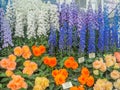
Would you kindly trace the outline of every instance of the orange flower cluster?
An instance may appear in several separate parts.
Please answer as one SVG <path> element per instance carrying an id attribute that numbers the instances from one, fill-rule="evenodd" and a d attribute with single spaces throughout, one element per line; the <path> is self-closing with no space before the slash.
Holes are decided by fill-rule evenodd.
<path id="1" fill-rule="evenodd" d="M 25 89 L 27 88 L 27 84 L 24 80 L 24 78 L 23 78 L 19 75 L 12 75 L 12 80 L 8 83 L 7 87 L 11 89 L 12 90 L 18 90 L 22 88 L 26 88 Z"/>
<path id="2" fill-rule="evenodd" d="M 66 61 L 65 59 L 64 66 L 67 68 L 77 69 L 78 68 L 78 64 L 75 60 L 74 57 L 69 57 Z"/>
<path id="3" fill-rule="evenodd" d="M 78 81 L 83 85 L 85 85 L 85 84 L 89 87 L 93 86 L 94 82 L 94 80 L 93 76 L 90 76 L 90 74 L 89 70 L 85 67 L 83 68 L 82 68 L 81 72 L 81 76 L 78 77 Z"/>
<path id="4" fill-rule="evenodd" d="M 30 77 L 34 72 L 35 71 L 38 69 L 38 65 L 34 62 L 28 61 L 30 60 L 28 60 L 24 62 L 25 69 L 24 67 L 23 72 L 24 74 L 28 74 Z"/>
<path id="5" fill-rule="evenodd" d="M 78 86 L 71 87 L 70 90 L 85 90 L 82 84 L 81 86 L 77 87 Z"/>
<path id="6" fill-rule="evenodd" d="M 57 61 L 56 57 L 49 57 L 47 56 L 43 58 L 43 60 L 44 64 L 45 64 L 51 67 L 55 67 L 57 63 Z"/>
<path id="7" fill-rule="evenodd" d="M 120 52 L 115 52 L 114 55 L 116 58 L 118 63 L 120 63 Z"/>
<path id="8" fill-rule="evenodd" d="M 23 58 L 28 59 L 30 58 L 32 54 L 29 47 L 26 45 L 21 48 L 20 46 L 19 46 L 15 48 L 14 49 L 14 55 L 19 56 L 23 55 L 22 56 Z"/>
<path id="9" fill-rule="evenodd" d="M 52 71 L 52 75 L 54 78 L 56 85 L 63 85 L 61 84 L 65 83 L 67 76 L 68 78 L 68 73 L 66 69 L 64 69 L 56 70 L 58 69 Z"/>
<path id="10" fill-rule="evenodd" d="M 5 69 L 10 70 L 15 70 L 16 66 L 16 62 L 13 60 L 5 58 L 3 58 L 0 62 L 0 66 Z"/>
<path id="11" fill-rule="evenodd" d="M 41 44 L 38 48 L 35 44 L 33 47 L 32 45 L 32 51 L 35 57 L 36 55 L 37 57 L 42 55 L 42 54 L 46 52 L 46 47 L 42 45 Z"/>

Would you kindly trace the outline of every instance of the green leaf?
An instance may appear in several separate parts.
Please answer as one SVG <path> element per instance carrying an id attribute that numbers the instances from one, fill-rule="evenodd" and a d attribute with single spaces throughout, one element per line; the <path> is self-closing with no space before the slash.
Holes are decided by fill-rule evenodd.
<path id="1" fill-rule="evenodd" d="M 5 82 L 9 82 L 10 78 L 3 78 L 0 82 L 4 83 Z"/>

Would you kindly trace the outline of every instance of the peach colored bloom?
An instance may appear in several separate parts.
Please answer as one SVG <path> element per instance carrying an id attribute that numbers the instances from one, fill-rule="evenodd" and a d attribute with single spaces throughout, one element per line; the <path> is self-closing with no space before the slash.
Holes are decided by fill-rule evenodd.
<path id="1" fill-rule="evenodd" d="M 15 48 L 14 49 L 14 55 L 19 56 L 21 56 L 23 52 L 21 47 L 19 46 Z"/>
<path id="2" fill-rule="evenodd" d="M 22 47 L 23 52 L 29 52 L 30 50 L 29 46 L 25 45 Z"/>
<path id="3" fill-rule="evenodd" d="M 93 68 L 98 69 L 101 67 L 102 63 L 103 62 L 97 60 L 93 62 Z"/>
<path id="4" fill-rule="evenodd" d="M 109 60 L 106 61 L 106 66 L 109 67 L 110 67 L 114 65 L 114 62 L 111 60 L 107 61 Z"/>
<path id="5" fill-rule="evenodd" d="M 5 72 L 6 76 L 11 77 L 14 73 L 12 71 L 8 70 Z"/>
<path id="6" fill-rule="evenodd" d="M 30 51 L 28 52 L 24 52 L 22 55 L 23 58 L 28 59 L 31 57 L 32 53 Z"/>
<path id="7" fill-rule="evenodd" d="M 100 71 L 104 72 L 108 69 L 107 68 L 105 63 L 102 63 L 100 69 Z"/>
<path id="8" fill-rule="evenodd" d="M 113 70 L 110 74 L 111 78 L 115 80 L 119 78 L 120 77 L 120 73 L 116 70 Z"/>
<path id="9" fill-rule="evenodd" d="M 115 63 L 114 68 L 115 69 L 119 69 L 120 68 L 119 63 Z"/>
<path id="10" fill-rule="evenodd" d="M 0 66 L 3 68 L 7 68 L 8 63 L 8 59 L 4 58 L 0 61 Z"/>
<path id="11" fill-rule="evenodd" d="M 29 66 L 31 62 L 30 60 L 26 60 L 23 64 L 25 67 Z"/>
<path id="12" fill-rule="evenodd" d="M 16 62 L 14 61 L 12 61 L 8 59 L 7 62 L 8 60 L 7 68 L 5 69 L 10 70 L 15 70 L 16 68 Z"/>
<path id="13" fill-rule="evenodd" d="M 33 71 L 31 67 L 25 67 L 23 70 L 23 74 L 28 74 L 30 77 L 32 75 L 34 71 Z"/>
<path id="14" fill-rule="evenodd" d="M 16 60 L 16 56 L 12 54 L 8 56 L 9 60 L 15 61 Z"/>
<path id="15" fill-rule="evenodd" d="M 12 90 L 18 90 L 22 88 L 26 88 L 25 89 L 27 88 L 27 84 L 24 80 L 24 78 L 23 78 L 19 75 L 12 75 L 12 80 L 8 83 L 7 87 L 11 89 Z"/>

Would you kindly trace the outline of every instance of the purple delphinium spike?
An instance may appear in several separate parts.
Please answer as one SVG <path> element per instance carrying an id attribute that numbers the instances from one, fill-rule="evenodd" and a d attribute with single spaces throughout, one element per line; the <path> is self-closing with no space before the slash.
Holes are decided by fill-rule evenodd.
<path id="1" fill-rule="evenodd" d="M 79 17 L 78 28 L 80 37 L 79 44 L 79 53 L 84 53 L 84 51 L 86 47 L 85 43 L 86 45 L 86 25 L 85 20 L 86 16 L 85 12 L 83 11 L 81 11 L 81 15 Z M 82 18 L 84 15 L 85 18 Z M 80 18 L 80 17 L 81 17 L 81 18 Z"/>
<path id="2" fill-rule="evenodd" d="M 52 55 L 54 52 L 54 50 L 57 44 L 56 37 L 56 32 L 53 27 L 51 27 L 50 34 L 48 42 L 49 48 L 49 53 Z"/>
<path id="3" fill-rule="evenodd" d="M 104 21 L 102 9 L 100 4 L 99 6 L 98 11 L 98 26 L 99 24 L 98 29 L 99 30 L 98 33 L 99 37 L 98 38 L 98 48 L 100 52 L 103 52 L 104 48 Z"/>
<path id="4" fill-rule="evenodd" d="M 118 21 L 119 17 L 118 12 L 118 8 L 115 9 L 115 10 L 113 22 L 112 31 L 112 39 L 114 39 L 110 42 L 112 42 L 112 46 L 118 47 L 118 30 L 119 26 Z"/>
<path id="5" fill-rule="evenodd" d="M 2 10 L 1 13 L 2 13 L 2 17 L 0 18 L 2 18 L 2 22 L 1 27 L 3 35 L 2 33 L 3 40 L 3 43 L 2 48 L 4 48 L 10 46 L 8 45 L 13 46 L 12 39 L 12 34 L 9 23 L 4 17 L 4 10 Z"/>
<path id="6" fill-rule="evenodd" d="M 64 43 L 65 33 L 65 29 L 64 31 L 63 27 L 61 27 L 59 33 L 59 48 L 61 51 L 64 50 L 65 42 Z"/>
<path id="7" fill-rule="evenodd" d="M 110 43 L 110 29 L 109 22 L 108 13 L 108 9 L 106 5 L 104 8 L 104 41 L 105 49 L 106 51 L 109 50 L 109 49 L 110 45 L 109 47 Z"/>
<path id="8" fill-rule="evenodd" d="M 93 10 L 92 7 L 91 2 L 89 2 L 87 15 L 88 25 L 89 36 L 88 45 L 88 53 L 92 53 L 95 52 L 95 31 L 94 24 L 93 20 L 94 20 L 93 14 Z"/>

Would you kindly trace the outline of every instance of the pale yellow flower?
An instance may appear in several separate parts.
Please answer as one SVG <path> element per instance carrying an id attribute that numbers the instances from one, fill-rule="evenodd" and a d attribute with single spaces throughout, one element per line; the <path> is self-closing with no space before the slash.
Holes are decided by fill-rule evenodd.
<path id="1" fill-rule="evenodd" d="M 39 85 L 43 87 L 43 89 L 47 88 L 49 85 L 49 80 L 47 78 L 43 77 L 36 77 L 35 81 L 35 85 Z"/>
<path id="2" fill-rule="evenodd" d="M 120 67 L 118 63 L 115 63 L 114 68 L 115 69 L 119 69 Z"/>
<path id="3" fill-rule="evenodd" d="M 33 90 L 45 90 L 41 87 L 43 86 L 37 85 L 36 84 L 33 88 Z"/>
<path id="4" fill-rule="evenodd" d="M 119 78 L 120 77 L 120 73 L 116 70 L 113 70 L 110 74 L 111 78 L 114 79 L 114 80 Z"/>
<path id="5" fill-rule="evenodd" d="M 114 83 L 114 87 L 119 90 L 120 90 L 120 79 L 117 79 L 116 83 L 115 81 Z"/>
<path id="6" fill-rule="evenodd" d="M 106 60 L 106 66 L 109 67 L 113 66 L 114 64 L 115 63 L 111 60 Z"/>
<path id="7" fill-rule="evenodd" d="M 109 60 L 110 62 L 112 58 L 112 54 L 110 54 L 105 56 L 105 61 Z"/>
<path id="8" fill-rule="evenodd" d="M 113 86 L 111 82 L 107 81 L 105 84 L 105 90 L 112 90 L 113 88 Z"/>
<path id="9" fill-rule="evenodd" d="M 93 90 L 112 90 L 113 86 L 111 82 L 110 82 L 106 79 L 98 79 L 96 82 L 96 83 L 93 88 Z"/>
<path id="10" fill-rule="evenodd" d="M 95 70 L 93 71 L 94 75 L 99 75 L 99 70 Z"/>

